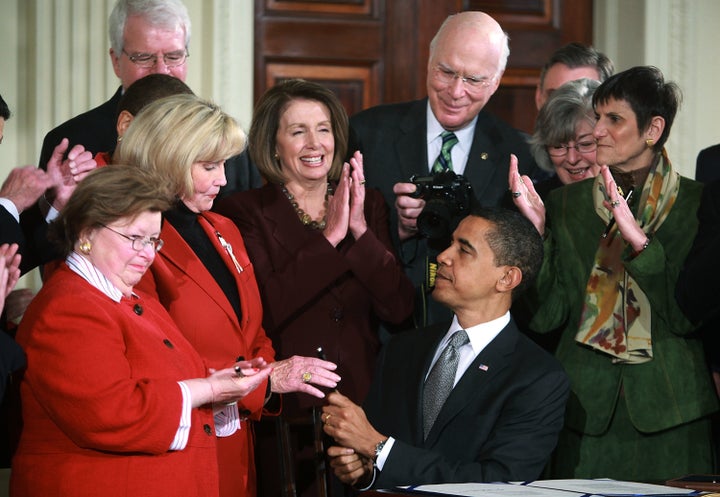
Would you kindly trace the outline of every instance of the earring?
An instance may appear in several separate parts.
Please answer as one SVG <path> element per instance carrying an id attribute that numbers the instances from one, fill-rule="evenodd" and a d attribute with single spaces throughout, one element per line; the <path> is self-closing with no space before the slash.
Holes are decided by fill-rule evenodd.
<path id="1" fill-rule="evenodd" d="M 92 246 L 92 245 L 89 241 L 85 241 L 80 243 L 79 248 L 82 253 L 86 255 L 90 253 Z"/>
<path id="2" fill-rule="evenodd" d="M 652 148 L 654 145 L 654 140 L 652 139 L 648 139 L 645 141 L 646 143 L 647 148 Z"/>
<path id="3" fill-rule="evenodd" d="M 279 156 L 277 152 L 274 155 L 274 159 L 277 160 L 279 160 Z"/>
<path id="4" fill-rule="evenodd" d="M 118 136 L 117 141 L 118 143 L 122 142 L 123 137 L 122 136 Z"/>

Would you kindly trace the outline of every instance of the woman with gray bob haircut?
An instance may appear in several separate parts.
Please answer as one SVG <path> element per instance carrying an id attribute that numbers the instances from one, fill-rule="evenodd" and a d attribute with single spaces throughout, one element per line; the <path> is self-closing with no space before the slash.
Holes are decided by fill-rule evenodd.
<path id="1" fill-rule="evenodd" d="M 594 80 L 584 78 L 566 83 L 552 93 L 551 97 L 540 110 L 535 126 L 535 131 L 530 140 L 531 150 L 536 162 L 543 170 L 556 173 L 554 177 L 539 184 L 536 190 L 544 199 L 551 189 L 597 176 L 601 167 L 596 162 L 596 143 L 592 133 L 596 121 L 592 101 L 593 94 L 600 83 Z"/>

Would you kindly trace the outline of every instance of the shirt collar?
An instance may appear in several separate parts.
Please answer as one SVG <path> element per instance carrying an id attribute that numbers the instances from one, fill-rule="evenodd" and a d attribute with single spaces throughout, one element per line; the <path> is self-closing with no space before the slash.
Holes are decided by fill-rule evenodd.
<path id="1" fill-rule="evenodd" d="M 510 321 L 510 313 L 508 310 L 504 315 L 488 322 L 478 324 L 465 329 L 470 341 L 475 357 L 505 328 Z M 456 314 L 454 315 L 452 322 L 448 331 L 440 345 L 440 349 L 443 349 L 448 342 L 451 336 L 457 331 L 464 328 L 459 324 Z"/>
<path id="2" fill-rule="evenodd" d="M 66 257 L 66 263 L 71 270 L 79 275 L 94 287 L 114 301 L 119 303 L 123 296 L 121 291 L 85 257 L 73 251 Z"/>
<path id="3" fill-rule="evenodd" d="M 469 153 L 473 138 L 475 126 L 477 121 L 477 116 L 463 128 L 453 131 L 458 139 L 458 145 L 463 152 Z M 427 136 L 427 144 L 434 140 L 441 140 L 440 136 L 445 130 L 439 122 L 432 111 L 428 100 L 426 112 L 427 114 L 427 124 L 426 128 Z"/>

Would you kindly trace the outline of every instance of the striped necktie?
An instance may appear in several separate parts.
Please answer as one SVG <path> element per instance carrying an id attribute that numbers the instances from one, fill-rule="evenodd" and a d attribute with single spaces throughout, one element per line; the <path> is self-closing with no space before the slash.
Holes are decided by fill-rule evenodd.
<path id="1" fill-rule="evenodd" d="M 437 173 L 445 171 L 452 171 L 453 169 L 451 153 L 451 149 L 458 143 L 458 138 L 452 131 L 445 131 L 441 134 L 442 142 L 441 150 L 433 165 L 432 170 L 433 173 Z"/>

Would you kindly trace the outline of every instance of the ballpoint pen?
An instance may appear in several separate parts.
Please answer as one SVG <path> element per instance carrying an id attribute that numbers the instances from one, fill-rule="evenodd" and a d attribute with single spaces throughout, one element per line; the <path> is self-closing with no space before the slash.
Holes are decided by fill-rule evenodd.
<path id="1" fill-rule="evenodd" d="M 602 238 L 607 238 L 611 230 L 615 224 L 615 217 L 613 216 L 608 223 L 605 230 L 602 235 Z M 626 202 L 629 202 L 631 198 L 634 191 L 634 189 L 630 188 L 627 193 L 625 197 Z"/>

